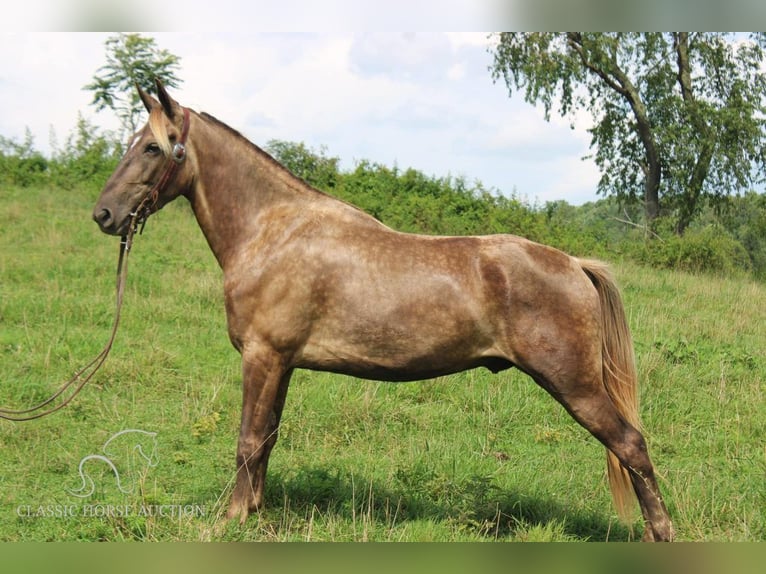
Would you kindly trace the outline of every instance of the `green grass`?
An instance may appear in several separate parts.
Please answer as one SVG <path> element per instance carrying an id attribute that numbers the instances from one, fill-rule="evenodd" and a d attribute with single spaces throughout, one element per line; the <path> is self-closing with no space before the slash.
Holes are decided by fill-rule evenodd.
<path id="1" fill-rule="evenodd" d="M 301 370 L 294 376 L 267 482 L 267 508 L 243 525 L 220 522 L 232 484 L 241 399 L 238 355 L 226 335 L 220 272 L 183 200 L 155 215 L 134 245 L 121 327 L 113 351 L 103 368 L 70 406 L 49 418 L 25 423 L 0 422 L 0 540 L 42 540 L 491 541 L 631 540 L 631 532 L 617 521 L 606 486 L 604 449 L 528 378 L 513 370 L 496 375 L 480 370 L 420 383 L 384 384 Z M 766 408 L 763 385 L 766 375 L 766 287 L 748 280 L 684 274 L 619 263 L 614 268 L 622 286 L 635 338 L 641 378 L 641 409 L 650 450 L 680 540 L 763 540 L 766 536 Z M 0 405 L 19 407 L 40 401 L 101 349 L 108 336 L 114 309 L 114 276 L 119 240 L 102 235 L 89 218 L 95 195 L 74 190 L 0 189 Z M 79 499 L 70 493 L 81 485 L 77 467 L 85 456 L 100 453 L 105 441 L 124 428 L 156 432 L 156 467 L 144 464 L 130 442 L 111 452 L 129 492 L 121 492 L 103 462 L 88 462 L 96 489 L 92 496 Z"/>

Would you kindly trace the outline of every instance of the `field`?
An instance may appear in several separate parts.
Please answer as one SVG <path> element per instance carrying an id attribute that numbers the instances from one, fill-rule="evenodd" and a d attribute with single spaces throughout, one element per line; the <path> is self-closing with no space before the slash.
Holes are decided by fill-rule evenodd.
<path id="1" fill-rule="evenodd" d="M 123 318 L 115 346 L 104 367 L 69 407 L 49 417 L 27 423 L 0 422 L 0 540 L 165 540 L 352 541 L 628 541 L 642 533 L 637 513 L 633 532 L 615 518 L 606 484 L 604 449 L 527 377 L 513 370 L 496 375 L 480 370 L 420 383 L 384 384 L 301 370 L 294 375 L 267 483 L 267 508 L 243 525 L 221 522 L 232 484 L 241 399 L 238 355 L 226 336 L 220 271 L 183 199 L 154 216 L 132 250 Z M 697 276 L 614 262 L 634 333 L 641 383 L 641 411 L 650 450 L 679 540 L 753 541 L 766 539 L 766 329 L 766 286 L 738 277 Z M 114 278 L 119 240 L 102 235 L 89 217 L 97 192 L 36 188 L 0 189 L 0 405 L 19 408 L 42 400 L 99 351 L 108 337 L 114 310 Z"/>

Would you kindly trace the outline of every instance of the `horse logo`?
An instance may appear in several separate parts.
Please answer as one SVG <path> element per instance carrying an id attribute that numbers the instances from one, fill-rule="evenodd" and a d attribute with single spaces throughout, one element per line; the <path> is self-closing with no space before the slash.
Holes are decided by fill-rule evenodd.
<path id="1" fill-rule="evenodd" d="M 117 488 L 124 494 L 131 494 L 136 481 L 150 468 L 158 465 L 156 432 L 152 432 L 138 429 L 126 429 L 113 434 L 104 444 L 101 450 L 102 454 L 89 454 L 82 458 L 79 463 L 78 470 L 81 481 L 79 488 L 66 490 L 72 495 L 81 498 L 90 497 L 96 490 L 96 483 L 88 471 L 97 467 L 96 461 L 104 463 L 114 476 Z M 114 460 L 120 461 L 120 467 L 131 477 L 133 484 L 127 487 Z"/>

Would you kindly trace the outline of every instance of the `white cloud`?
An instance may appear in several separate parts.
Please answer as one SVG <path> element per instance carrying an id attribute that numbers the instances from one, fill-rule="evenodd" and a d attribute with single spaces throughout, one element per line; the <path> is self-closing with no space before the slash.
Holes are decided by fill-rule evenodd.
<path id="1" fill-rule="evenodd" d="M 456 81 L 460 80 L 465 77 L 466 73 L 465 66 L 463 63 L 459 62 L 454 64 L 449 67 L 447 73 L 447 77 L 451 80 Z"/>
<path id="2" fill-rule="evenodd" d="M 489 34 L 485 32 L 447 32 L 445 35 L 455 51 L 464 47 L 485 48 L 489 46 L 492 42 L 491 38 L 488 38 Z"/>
<path id="3" fill-rule="evenodd" d="M 552 116 L 550 124 L 542 120 L 542 112 L 517 98 L 509 98 L 503 84 L 494 85 L 489 74 L 486 34 L 166 34 L 156 35 L 158 45 L 181 57 L 182 86 L 172 94 L 184 105 L 213 114 L 260 145 L 273 138 L 305 142 L 313 147 L 324 145 L 348 167 L 358 158 L 419 169 L 434 176 L 461 175 L 509 193 L 515 187 L 532 197 L 543 187 L 553 193 L 586 193 L 593 181 L 574 166 L 582 167 L 579 159 L 587 150 L 587 134 L 570 130 L 568 122 Z M 0 35 L 0 135 L 22 137 L 25 124 L 31 127 L 39 147 L 47 145 L 49 124 L 54 125 L 61 142 L 74 125 L 79 110 L 106 127 L 116 127 L 116 121 L 109 112 L 96 114 L 88 104 L 91 95 L 81 89 L 105 61 L 103 44 L 108 35 Z"/>
<path id="4" fill-rule="evenodd" d="M 0 136 L 20 138 L 27 126 L 35 137 L 36 148 L 48 152 L 49 134 L 52 127 L 61 144 L 76 124 L 78 111 L 92 120 L 96 115 L 95 110 L 87 105 L 92 95 L 82 89 L 91 79 L 101 61 L 103 37 L 97 35 L 21 34 L 2 34 L 0 38 L 0 109 L 4 110 L 0 117 Z M 99 122 L 109 129 L 115 128 L 117 124 L 113 117 L 99 117 Z"/>

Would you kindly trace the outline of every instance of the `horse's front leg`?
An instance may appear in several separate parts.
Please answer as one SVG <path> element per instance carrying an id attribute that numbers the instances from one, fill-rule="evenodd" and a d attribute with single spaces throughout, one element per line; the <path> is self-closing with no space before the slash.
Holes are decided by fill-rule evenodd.
<path id="1" fill-rule="evenodd" d="M 262 348 L 243 352 L 243 398 L 241 424 L 236 457 L 237 465 L 236 482 L 227 514 L 228 519 L 239 517 L 241 524 L 246 520 L 250 512 L 258 509 L 262 503 L 266 469 L 270 452 L 276 441 L 279 421 L 284 404 L 291 371 L 285 368 L 283 358 L 273 350 Z"/>

